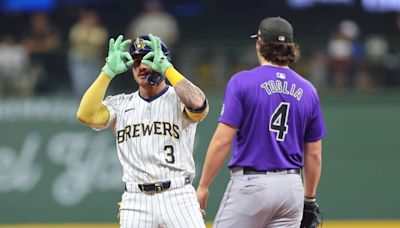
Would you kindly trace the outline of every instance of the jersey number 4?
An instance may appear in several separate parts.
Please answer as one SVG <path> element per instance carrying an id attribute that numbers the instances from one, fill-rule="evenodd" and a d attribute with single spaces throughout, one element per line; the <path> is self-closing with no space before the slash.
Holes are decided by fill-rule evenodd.
<path id="1" fill-rule="evenodd" d="M 276 140 L 279 141 L 284 141 L 289 127 L 287 123 L 290 106 L 290 103 L 285 102 L 281 102 L 277 108 L 275 110 L 270 119 L 269 128 L 270 131 L 278 133 L 276 135 Z"/>

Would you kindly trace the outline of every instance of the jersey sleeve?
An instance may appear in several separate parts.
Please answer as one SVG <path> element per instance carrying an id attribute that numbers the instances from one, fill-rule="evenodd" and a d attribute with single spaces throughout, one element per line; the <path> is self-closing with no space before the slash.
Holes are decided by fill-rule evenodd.
<path id="1" fill-rule="evenodd" d="M 224 98 L 224 102 L 222 106 L 221 114 L 218 120 L 220 122 L 239 128 L 241 124 L 242 120 L 243 112 L 243 105 L 241 101 L 241 94 L 240 90 L 239 83 L 237 83 L 237 77 L 233 76 L 229 82 L 228 83 L 225 92 Z"/>
<path id="2" fill-rule="evenodd" d="M 117 95 L 119 96 L 109 96 L 102 102 L 104 106 L 108 109 L 109 113 L 109 117 L 108 121 L 105 126 L 95 126 L 93 125 L 91 126 L 93 130 L 100 131 L 106 129 L 115 124 L 116 116 L 117 116 L 117 112 L 119 109 L 119 104 L 121 99 L 121 95 Z"/>
<path id="3" fill-rule="evenodd" d="M 326 127 L 325 124 L 322 113 L 321 106 L 319 100 L 318 95 L 316 95 L 316 101 L 314 102 L 312 115 L 307 124 L 306 133 L 305 131 L 304 141 L 309 142 L 314 142 L 319 140 L 325 137 L 327 133 Z"/>

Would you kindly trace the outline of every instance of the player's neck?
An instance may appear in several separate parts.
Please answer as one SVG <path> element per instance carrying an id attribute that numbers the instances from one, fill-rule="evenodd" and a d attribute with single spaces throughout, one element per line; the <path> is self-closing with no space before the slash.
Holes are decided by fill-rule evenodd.
<path id="1" fill-rule="evenodd" d="M 271 66 L 276 67 L 289 68 L 289 66 L 287 65 L 282 65 L 284 66 L 275 64 L 274 63 L 267 60 L 262 56 L 261 55 L 258 51 L 257 53 L 257 55 L 260 65 L 263 66 Z"/>
<path id="2" fill-rule="evenodd" d="M 281 66 L 283 65 L 278 65 L 266 60 L 261 60 L 260 63 L 260 65 L 265 66 L 271 66 L 275 67 L 290 68 L 288 67 L 290 66 L 286 65 Z"/>
<path id="3" fill-rule="evenodd" d="M 140 96 L 146 99 L 148 99 L 157 95 L 167 86 L 165 82 L 161 82 L 159 85 L 153 86 L 155 85 L 149 86 L 140 86 L 139 89 Z"/>

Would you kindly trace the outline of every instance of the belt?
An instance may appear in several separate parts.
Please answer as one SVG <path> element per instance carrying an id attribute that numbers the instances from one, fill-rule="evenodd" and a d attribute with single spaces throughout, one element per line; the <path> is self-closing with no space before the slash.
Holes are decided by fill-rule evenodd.
<path id="1" fill-rule="evenodd" d="M 299 174 L 301 173 L 301 169 L 298 168 L 294 169 L 273 170 L 265 170 L 261 171 L 255 170 L 251 168 L 247 167 L 241 168 L 243 167 L 235 167 L 231 169 L 233 173 L 239 172 L 243 174 L 244 175 L 263 174 Z"/>
<path id="2" fill-rule="evenodd" d="M 125 191 L 130 192 L 154 192 L 158 193 L 166 190 L 174 188 L 178 188 L 191 183 L 191 178 L 189 177 L 184 177 L 182 178 L 178 178 L 166 181 L 149 183 L 138 184 L 134 183 L 125 183 Z"/>
<path id="3" fill-rule="evenodd" d="M 148 184 L 138 184 L 139 189 L 143 192 L 148 192 L 152 191 L 161 192 L 161 191 L 169 189 L 171 185 L 171 181 L 166 181 L 164 182 L 159 182 Z"/>

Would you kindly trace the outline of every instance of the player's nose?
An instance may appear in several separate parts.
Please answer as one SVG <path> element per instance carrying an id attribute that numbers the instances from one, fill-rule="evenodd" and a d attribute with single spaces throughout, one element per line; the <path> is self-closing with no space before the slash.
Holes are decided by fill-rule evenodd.
<path id="1" fill-rule="evenodd" d="M 143 63 L 140 63 L 139 69 L 141 70 L 139 71 L 147 71 L 151 70 L 151 67 Z"/>

